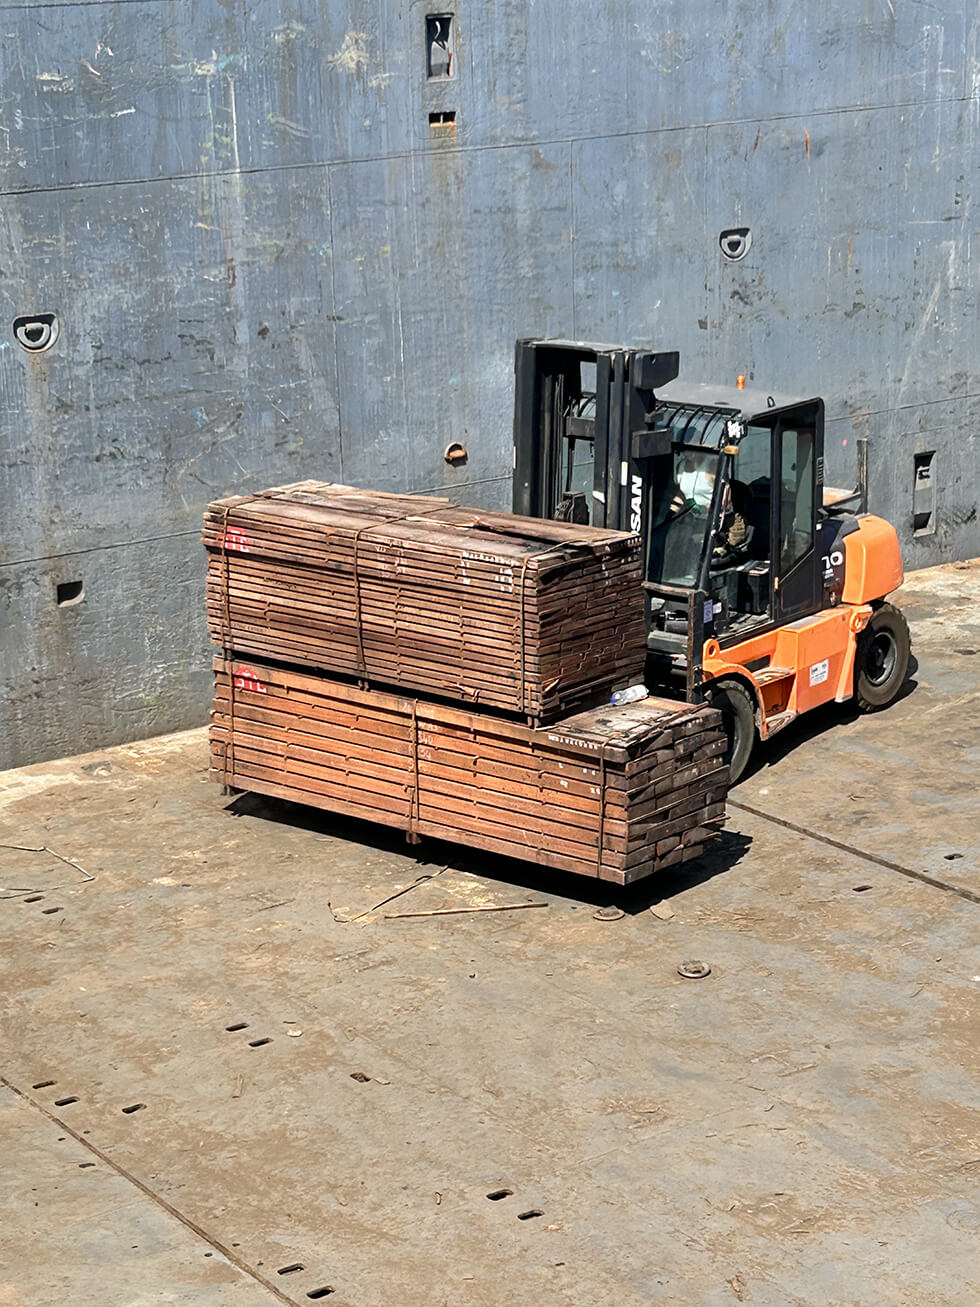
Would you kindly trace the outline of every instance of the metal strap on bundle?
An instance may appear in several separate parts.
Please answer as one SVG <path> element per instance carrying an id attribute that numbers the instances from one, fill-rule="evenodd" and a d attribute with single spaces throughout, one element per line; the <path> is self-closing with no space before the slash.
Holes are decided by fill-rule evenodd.
<path id="1" fill-rule="evenodd" d="M 234 672 L 230 662 L 231 654 L 230 579 L 230 562 L 227 541 L 228 523 L 231 510 L 230 504 L 223 507 L 221 538 L 224 576 L 223 595 L 223 653 L 229 672 L 229 719 L 230 727 L 223 751 L 223 768 L 224 774 L 223 789 L 226 794 L 231 790 L 229 776 L 234 776 L 235 705 L 234 688 Z"/>
<path id="2" fill-rule="evenodd" d="M 596 871 L 596 876 L 601 878 L 605 831 L 606 785 L 606 751 L 608 740 L 604 739 L 600 745 L 599 756 L 599 799 Z"/>
<path id="3" fill-rule="evenodd" d="M 412 771 L 413 781 L 410 794 L 408 821 L 408 842 L 415 842 L 418 836 L 418 825 L 420 810 L 420 782 L 418 748 L 418 737 L 417 700 L 411 699 L 410 727 L 410 734 Z"/>
<path id="4" fill-rule="evenodd" d="M 526 637 L 526 604 L 525 595 L 527 568 L 532 560 L 538 560 L 545 555 L 569 548 L 568 542 L 559 542 L 540 550 L 526 555 L 522 563 L 519 586 L 520 684 L 520 712 L 529 716 L 526 699 L 526 666 L 527 660 Z"/>

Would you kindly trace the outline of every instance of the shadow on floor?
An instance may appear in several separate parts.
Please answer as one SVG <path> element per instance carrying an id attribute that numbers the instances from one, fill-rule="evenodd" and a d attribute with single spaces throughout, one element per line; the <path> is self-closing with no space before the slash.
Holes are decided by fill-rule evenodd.
<path id="1" fill-rule="evenodd" d="M 752 842 L 747 836 L 722 830 L 700 858 L 624 887 L 570 873 L 540 867 L 535 864 L 425 837 L 418 846 L 409 845 L 403 831 L 285 800 L 245 792 L 237 795 L 225 806 L 230 815 L 276 822 L 326 838 L 334 839 L 403 857 L 415 857 L 419 874 L 448 866 L 469 874 L 531 892 L 594 907 L 613 905 L 632 916 L 732 869 L 744 857 Z"/>
<path id="2" fill-rule="evenodd" d="M 841 703 L 831 702 L 809 711 L 789 724 L 770 741 L 758 742 L 749 765 L 741 779 L 749 779 L 763 770 L 778 764 L 798 747 L 845 723 L 852 723 L 864 715 L 857 710 L 854 700 Z M 916 676 L 919 665 L 913 654 L 910 660 L 908 676 L 903 686 L 889 707 L 896 705 L 914 693 L 918 687 Z M 733 793 L 737 796 L 737 786 Z M 888 712 L 887 708 L 878 711 Z"/>
<path id="3" fill-rule="evenodd" d="M 420 873 L 445 866 L 525 890 L 590 906 L 615 906 L 630 914 L 638 914 L 658 902 L 671 898 L 734 868 L 752 844 L 748 837 L 731 831 L 722 831 L 702 857 L 680 867 L 671 868 L 626 887 L 540 867 L 531 863 L 484 852 L 426 837 L 416 846 L 408 844 L 403 831 L 289 801 L 242 792 L 225 807 L 231 815 L 279 822 L 324 838 L 330 838 L 403 857 L 414 856 Z M 846 721 L 853 721 L 860 715 L 853 703 L 822 705 L 790 724 L 771 741 L 757 747 L 744 779 L 781 762 L 796 748 Z M 899 702 L 916 691 L 918 664 L 913 655 L 905 685 L 894 702 Z"/>

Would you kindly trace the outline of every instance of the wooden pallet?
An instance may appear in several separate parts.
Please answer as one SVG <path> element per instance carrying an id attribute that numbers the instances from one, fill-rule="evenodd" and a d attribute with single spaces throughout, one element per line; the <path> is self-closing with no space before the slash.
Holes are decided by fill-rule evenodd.
<path id="1" fill-rule="evenodd" d="M 612 690 L 643 679 L 645 639 L 639 538 L 628 533 L 454 507 L 444 500 L 384 494 L 307 481 L 247 497 L 218 500 L 205 513 L 203 539 L 208 551 L 207 615 L 211 640 L 223 650 L 301 665 L 363 681 L 517 713 L 541 724 L 608 697 Z"/>
<path id="2" fill-rule="evenodd" d="M 537 728 L 492 715 L 378 691 L 267 664 L 215 658 L 216 687 L 210 735 L 212 778 L 234 787 L 284 798 L 623 885 L 696 856 L 724 822 L 728 772 L 720 757 L 726 745 L 718 714 L 707 708 L 650 698 L 629 705 L 586 710 L 550 727 Z"/>

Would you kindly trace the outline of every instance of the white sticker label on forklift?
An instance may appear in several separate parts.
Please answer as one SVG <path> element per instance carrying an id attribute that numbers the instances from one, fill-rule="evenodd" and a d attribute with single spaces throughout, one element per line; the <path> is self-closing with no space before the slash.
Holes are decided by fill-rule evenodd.
<path id="1" fill-rule="evenodd" d="M 824 683 L 828 679 L 829 671 L 829 660 L 826 659 L 810 666 L 809 673 L 809 681 L 811 687 Z"/>
<path id="2" fill-rule="evenodd" d="M 704 623 L 707 624 L 711 622 L 713 617 L 713 604 L 711 600 L 705 602 L 704 607 Z"/>

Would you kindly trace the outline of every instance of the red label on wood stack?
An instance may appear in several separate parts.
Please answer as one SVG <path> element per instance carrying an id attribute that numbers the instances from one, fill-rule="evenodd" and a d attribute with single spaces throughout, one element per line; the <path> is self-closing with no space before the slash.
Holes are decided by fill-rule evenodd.
<path id="1" fill-rule="evenodd" d="M 255 693 L 267 693 L 267 685 L 261 681 L 252 668 L 240 667 L 233 677 L 234 687 L 238 689 Z"/>
<path id="2" fill-rule="evenodd" d="M 232 552 L 247 553 L 251 552 L 247 535 L 236 527 L 229 527 L 219 536 L 219 547 Z"/>

